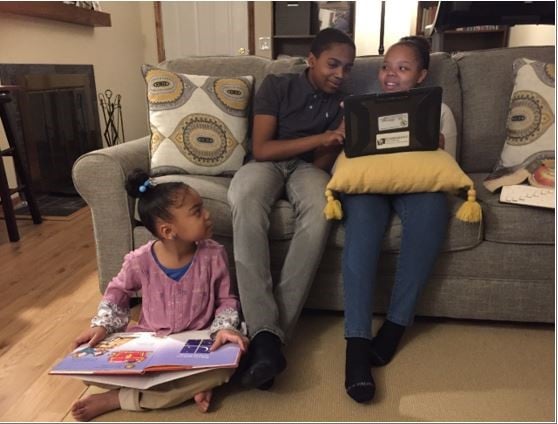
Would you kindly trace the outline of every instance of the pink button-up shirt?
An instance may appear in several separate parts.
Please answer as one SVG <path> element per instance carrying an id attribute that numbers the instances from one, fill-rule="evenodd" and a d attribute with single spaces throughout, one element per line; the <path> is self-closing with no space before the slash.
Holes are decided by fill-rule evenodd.
<path id="1" fill-rule="evenodd" d="M 122 331 L 116 324 L 122 318 L 113 315 L 128 314 L 130 298 L 141 289 L 142 301 L 141 314 L 137 325 L 129 327 L 128 331 L 154 331 L 161 335 L 165 335 L 182 331 L 208 328 L 214 320 L 220 322 L 216 327 L 231 328 L 229 317 L 234 316 L 237 325 L 240 306 L 237 296 L 232 292 L 226 251 L 223 246 L 212 240 L 205 240 L 198 243 L 198 247 L 187 273 L 177 282 L 168 277 L 157 263 L 153 255 L 152 248 L 153 240 L 126 255 L 121 271 L 107 286 L 98 314 L 91 322 L 95 325 L 106 325 L 111 329 Z"/>

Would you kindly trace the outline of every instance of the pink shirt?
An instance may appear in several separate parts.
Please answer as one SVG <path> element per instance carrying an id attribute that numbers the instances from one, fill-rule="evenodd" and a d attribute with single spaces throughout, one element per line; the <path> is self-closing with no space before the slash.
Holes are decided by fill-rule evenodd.
<path id="1" fill-rule="evenodd" d="M 223 246 L 212 240 L 204 240 L 199 243 L 189 269 L 179 281 L 175 281 L 168 277 L 156 262 L 152 252 L 153 240 L 126 255 L 121 271 L 108 285 L 102 301 L 116 306 L 121 310 L 128 310 L 130 297 L 136 292 L 141 290 L 142 300 L 142 307 L 138 325 L 129 327 L 127 331 L 154 331 L 162 335 L 188 330 L 208 329 L 217 314 L 239 311 L 240 307 L 237 296 L 232 292 L 226 251 Z"/>

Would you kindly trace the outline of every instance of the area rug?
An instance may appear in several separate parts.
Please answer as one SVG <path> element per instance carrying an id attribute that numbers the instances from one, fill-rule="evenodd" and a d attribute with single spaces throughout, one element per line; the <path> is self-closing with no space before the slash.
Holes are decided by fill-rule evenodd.
<path id="1" fill-rule="evenodd" d="M 59 196 L 48 194 L 39 194 L 36 198 L 36 202 L 40 211 L 42 218 L 46 220 L 71 220 L 80 213 L 84 211 L 87 205 L 85 201 L 79 196 Z M 26 203 L 22 203 L 14 208 L 14 211 L 17 219 L 31 219 L 29 209 Z"/>
<path id="2" fill-rule="evenodd" d="M 123 422 L 149 421 L 154 422 L 356 422 L 448 421 L 459 422 L 475 421 L 518 422 L 555 421 L 554 326 L 550 325 L 419 319 L 404 336 L 402 348 L 388 366 L 372 369 L 377 388 L 374 402 L 367 404 L 357 404 L 348 397 L 344 389 L 345 342 L 343 338 L 343 317 L 341 313 L 305 311 L 298 325 L 295 337 L 285 350 L 288 363 L 287 370 L 278 377 L 270 391 L 246 390 L 233 382 L 215 389 L 211 410 L 206 414 L 199 413 L 191 401 L 173 408 L 146 412 L 114 411 L 98 417 L 95 421 Z M 85 392 L 84 397 L 101 389 L 90 387 Z M 74 421 L 69 413 L 63 421 Z M 382 320 L 375 318 L 376 329 Z"/>

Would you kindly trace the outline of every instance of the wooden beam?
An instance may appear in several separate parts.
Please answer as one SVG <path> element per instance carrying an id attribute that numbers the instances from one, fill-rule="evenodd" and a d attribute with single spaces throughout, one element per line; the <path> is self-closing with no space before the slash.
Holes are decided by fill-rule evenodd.
<path id="1" fill-rule="evenodd" d="M 255 22 L 254 5 L 254 1 L 247 1 L 248 17 L 248 45 L 249 55 L 255 55 Z"/>
<path id="2" fill-rule="evenodd" d="M 156 33 L 157 47 L 158 61 L 163 62 L 166 58 L 165 50 L 164 46 L 163 25 L 162 19 L 161 2 L 159 1 L 154 1 L 154 7 L 155 23 Z"/>

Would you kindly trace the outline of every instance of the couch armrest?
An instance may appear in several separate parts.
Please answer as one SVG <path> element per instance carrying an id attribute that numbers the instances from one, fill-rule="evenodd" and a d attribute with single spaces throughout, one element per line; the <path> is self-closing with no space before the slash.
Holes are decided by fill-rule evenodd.
<path id="1" fill-rule="evenodd" d="M 149 170 L 149 136 L 143 138 L 110 147 L 89 152 L 79 157 L 73 165 L 72 176 L 75 187 L 91 209 L 96 248 L 100 290 L 103 293 L 109 281 L 118 273 L 121 268 L 124 255 L 133 249 L 134 200 L 128 196 L 125 190 L 125 181 L 128 174 L 136 168 Z"/>

